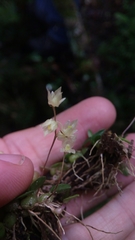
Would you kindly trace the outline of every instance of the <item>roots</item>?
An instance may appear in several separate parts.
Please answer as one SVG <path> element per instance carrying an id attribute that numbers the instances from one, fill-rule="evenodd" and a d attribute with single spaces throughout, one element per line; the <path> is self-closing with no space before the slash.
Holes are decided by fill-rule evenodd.
<path id="1" fill-rule="evenodd" d="M 130 162 L 129 158 L 131 157 L 132 151 L 132 146 L 133 142 L 129 143 L 129 148 L 126 148 L 124 144 L 124 140 L 122 140 L 115 133 L 109 132 L 105 132 L 99 140 L 97 140 L 93 146 L 88 146 L 86 151 L 84 157 L 80 157 L 73 163 L 71 168 L 63 175 L 62 181 L 71 185 L 73 193 L 79 190 L 94 189 L 96 192 L 96 194 L 103 189 L 109 189 L 115 184 L 120 192 L 121 190 L 119 184 L 117 181 L 117 176 L 118 172 L 122 172 L 123 166 L 127 169 L 130 174 L 134 175 L 134 171 L 133 167 Z"/>

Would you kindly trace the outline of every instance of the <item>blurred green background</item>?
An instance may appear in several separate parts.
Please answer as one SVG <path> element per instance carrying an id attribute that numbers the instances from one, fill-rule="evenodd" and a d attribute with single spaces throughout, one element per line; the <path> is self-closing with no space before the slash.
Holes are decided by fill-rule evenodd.
<path id="1" fill-rule="evenodd" d="M 33 126 L 52 116 L 52 111 L 47 105 L 46 87 L 55 90 L 61 85 L 64 93 L 63 96 L 67 98 L 65 103 L 63 103 L 58 111 L 60 112 L 85 98 L 98 95 L 103 96 L 111 100 L 114 104 L 118 113 L 117 121 L 113 127 L 120 135 L 131 121 L 135 115 L 134 107 L 135 103 L 135 2 L 128 0 L 114 0 L 110 1 L 94 0 L 81 1 L 80 11 L 70 0 L 66 4 L 59 0 L 54 1 L 64 20 L 66 29 L 69 34 L 69 43 L 70 47 L 69 52 L 63 48 L 59 50 L 59 54 L 43 54 L 28 48 L 28 41 L 31 37 L 31 32 L 35 30 L 33 26 L 34 21 L 27 10 L 27 8 L 31 1 L 21 0 L 0 0 L 0 87 L 1 91 L 0 98 L 0 136 L 18 130 Z M 130 130 L 135 132 L 135 123 Z M 41 24 L 40 32 L 44 31 Z"/>

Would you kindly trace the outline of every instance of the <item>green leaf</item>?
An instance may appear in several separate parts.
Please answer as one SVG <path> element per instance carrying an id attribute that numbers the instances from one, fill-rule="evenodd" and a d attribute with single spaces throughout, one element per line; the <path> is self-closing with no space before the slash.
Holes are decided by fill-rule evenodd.
<path id="1" fill-rule="evenodd" d="M 127 168 L 126 163 L 125 165 L 124 163 L 120 165 L 119 169 L 121 173 L 125 176 L 129 176 L 130 174 L 129 173 L 128 166 Z"/>
<path id="2" fill-rule="evenodd" d="M 63 203 L 67 203 L 68 202 L 72 199 L 80 196 L 78 195 L 80 194 L 74 194 L 76 195 L 70 196 L 68 197 L 63 200 Z"/>
<path id="3" fill-rule="evenodd" d="M 56 163 L 52 165 L 51 164 L 51 168 L 61 168 L 62 166 L 62 162 L 57 162 L 59 163 Z"/>
<path id="4" fill-rule="evenodd" d="M 90 138 L 94 135 L 93 134 L 91 130 L 88 130 L 88 134 L 87 132 L 88 136 L 88 138 Z"/>
<path id="5" fill-rule="evenodd" d="M 90 137 L 90 140 L 92 144 L 95 144 L 97 140 L 98 141 L 99 140 L 105 131 L 106 130 L 101 130 L 97 132 Z"/>
<path id="6" fill-rule="evenodd" d="M 87 143 L 91 143 L 93 146 L 96 142 L 97 141 L 101 138 L 101 137 L 105 131 L 104 129 L 103 129 L 99 131 L 94 134 L 93 134 L 91 130 L 88 130 L 88 134 L 87 132 L 88 136 L 88 137 L 84 143 L 83 146 L 87 144 Z"/>
<path id="7" fill-rule="evenodd" d="M 120 139 L 124 142 L 126 142 L 130 144 L 132 142 L 127 139 L 122 137 L 119 137 L 119 139 Z"/>
<path id="8" fill-rule="evenodd" d="M 45 176 L 42 176 L 40 177 L 32 183 L 28 189 L 28 191 L 34 191 L 38 189 L 43 186 L 44 183 L 46 178 Z"/>
<path id="9" fill-rule="evenodd" d="M 16 198 L 16 199 L 20 199 L 23 198 L 37 190 L 41 187 L 42 187 L 45 181 L 45 178 L 47 177 L 43 176 L 41 177 L 40 177 L 33 182 L 27 190 L 27 191 Z"/>
<path id="10" fill-rule="evenodd" d="M 78 158 L 82 156 L 82 153 L 78 151 L 79 152 L 74 153 L 76 154 L 72 154 L 68 157 L 70 158 L 68 159 L 70 163 L 71 163 L 75 162 Z"/>
<path id="11" fill-rule="evenodd" d="M 17 200 L 25 197 L 30 194 L 34 192 L 33 190 L 29 191 L 28 191 L 22 194 L 16 198 Z"/>
<path id="12" fill-rule="evenodd" d="M 56 191 L 54 192 L 60 193 L 67 190 L 71 189 L 71 186 L 69 184 L 65 184 L 61 183 L 62 184 L 57 185 L 59 186 L 55 185 L 50 189 L 51 192 Z"/>
<path id="13" fill-rule="evenodd" d="M 26 209 L 30 209 L 34 207 L 33 206 L 36 204 L 37 200 L 37 195 L 35 191 L 34 193 L 30 194 L 26 197 L 22 199 L 20 204 L 22 208 Z"/>

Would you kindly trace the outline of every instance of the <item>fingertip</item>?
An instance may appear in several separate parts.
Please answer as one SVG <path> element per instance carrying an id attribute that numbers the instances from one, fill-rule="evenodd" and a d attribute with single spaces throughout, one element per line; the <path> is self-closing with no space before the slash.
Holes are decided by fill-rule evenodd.
<path id="1" fill-rule="evenodd" d="M 85 105 L 88 108 L 85 110 L 89 113 L 88 116 L 88 117 L 91 121 L 93 131 L 95 131 L 99 130 L 103 128 L 107 129 L 115 122 L 116 116 L 116 110 L 113 104 L 107 99 L 103 97 L 101 97 L 95 96 L 97 97 L 92 97 L 88 99 L 84 100 L 85 102 L 86 100 Z M 88 110 L 89 108 L 89 111 L 87 111 Z"/>
<path id="2" fill-rule="evenodd" d="M 116 118 L 116 111 L 114 106 L 109 100 L 102 97 L 91 97 L 91 98 L 84 100 L 76 106 L 76 108 L 75 109 L 77 114 L 79 111 L 78 117 L 78 134 L 77 136 L 78 142 L 79 143 L 83 142 L 86 138 L 87 134 L 87 131 L 90 130 L 95 133 L 96 132 L 102 129 L 106 129 L 105 130 L 111 127 L 111 126 L 114 122 Z M 77 143 L 77 148 L 78 146 L 79 145 Z"/>
<path id="3" fill-rule="evenodd" d="M 0 201 L 0 206 L 2 206 L 6 204 L 25 191 L 31 183 L 32 182 L 33 174 L 34 169 L 31 160 L 25 157 L 25 162 L 24 159 L 22 164 L 20 161 L 20 164 L 11 163 L 9 158 L 9 162 L 7 161 L 0 160 L 0 188 L 1 192 Z M 10 154 L 9 157 L 10 159 Z"/>

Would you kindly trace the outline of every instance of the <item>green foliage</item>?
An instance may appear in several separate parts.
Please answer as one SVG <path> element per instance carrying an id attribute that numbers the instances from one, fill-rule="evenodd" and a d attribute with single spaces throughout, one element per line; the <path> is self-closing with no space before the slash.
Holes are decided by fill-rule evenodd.
<path id="1" fill-rule="evenodd" d="M 124 5 L 123 8 L 123 12 L 117 12 L 114 14 L 115 20 L 115 29 L 114 36 L 112 36 L 112 39 L 109 39 L 109 42 L 105 42 L 101 45 L 100 52 L 111 62 L 113 67 L 115 66 L 118 70 L 117 74 L 119 77 L 122 72 L 122 71 L 127 72 L 132 76 L 135 71 L 135 60 L 134 56 L 135 48 L 135 41 L 134 43 L 135 35 L 135 30 L 134 32 L 135 26 L 135 18 L 134 14 L 135 8 L 135 3 L 133 3 L 125 9 Z M 128 76 L 123 75 L 124 78 Z"/>
<path id="2" fill-rule="evenodd" d="M 71 186 L 68 184 L 67 184 L 63 183 L 65 184 L 61 183 L 59 184 L 56 186 L 57 185 L 52 186 L 50 190 L 51 192 L 55 192 L 59 193 L 64 192 L 71 189 Z"/>
<path id="3" fill-rule="evenodd" d="M 105 131 L 106 130 L 101 130 L 95 133 L 94 133 L 90 130 L 89 129 L 87 135 L 89 136 L 87 138 L 83 144 L 83 146 L 86 146 L 90 144 L 94 145 L 101 137 Z M 85 152 L 85 147 L 84 150 Z"/>
<path id="4" fill-rule="evenodd" d="M 99 55 L 102 61 L 102 67 L 101 71 L 103 78 L 105 89 L 105 95 L 114 103 L 117 108 L 118 113 L 118 117 L 120 120 L 119 125 L 117 126 L 120 131 L 125 128 L 133 118 L 135 114 L 132 107 L 135 100 L 135 94 L 134 96 L 135 88 L 134 84 L 135 78 L 135 55 L 134 57 L 135 49 L 135 14 L 134 16 L 135 8 L 135 1 L 130 1 L 124 0 L 122 4 L 121 10 L 114 13 L 114 27 L 112 32 L 108 38 L 108 40 L 103 41 L 99 48 Z"/>
<path id="5" fill-rule="evenodd" d="M 41 186 L 42 187 L 45 181 L 46 177 L 44 176 L 42 176 L 40 177 L 31 184 L 28 190 L 28 191 L 32 191 L 30 190 L 34 191 L 38 190 Z"/>
<path id="6" fill-rule="evenodd" d="M 12 23 L 18 22 L 20 18 L 20 17 L 17 11 L 17 8 L 14 2 L 12 1 L 1 1 L 0 12 L 0 24 L 5 26 L 6 25 Z"/>
<path id="7" fill-rule="evenodd" d="M 71 200 L 75 198 L 79 197 L 79 194 L 74 194 L 76 195 L 73 195 L 64 199 L 63 202 L 63 203 L 67 203 Z"/>
<path id="8" fill-rule="evenodd" d="M 90 143 L 94 145 L 101 137 L 105 131 L 106 130 L 101 130 L 97 132 L 94 134 L 93 134 L 91 130 L 88 130 L 88 139 Z"/>
<path id="9" fill-rule="evenodd" d="M 61 85 L 67 101 L 60 107 L 59 112 L 71 106 L 85 98 L 95 95 L 102 95 L 110 99 L 118 109 L 118 119 L 117 128 L 121 133 L 127 124 L 130 122 L 134 115 L 132 106 L 135 100 L 135 88 L 134 84 L 135 72 L 135 57 L 134 59 L 135 46 L 134 42 L 135 36 L 134 27 L 135 29 L 135 19 L 134 15 L 135 9 L 135 2 L 123 0 L 119 11 L 114 11 L 112 23 L 110 19 L 108 23 L 113 26 L 104 37 L 100 38 L 100 33 L 105 32 L 103 23 L 99 29 L 98 27 L 97 41 L 100 47 L 96 47 L 97 50 L 91 50 L 93 54 L 84 55 L 81 57 L 67 57 L 64 51 L 59 53 L 61 60 L 59 61 L 52 56 L 45 57 L 24 47 L 27 42 L 34 27 L 29 25 L 29 17 L 26 12 L 27 4 L 33 0 L 2 0 L 0 6 L 0 87 L 1 91 L 0 98 L 0 134 L 1 136 L 9 132 L 29 127 L 40 123 L 46 119 L 52 117 L 52 110 L 48 108 L 46 94 L 46 87 L 55 90 Z M 93 59 L 97 59 L 97 51 L 101 64 L 101 68 L 97 68 L 93 63 Z M 83 18 L 85 23 L 92 7 L 86 6 L 87 11 Z M 87 33 L 93 37 L 93 32 L 88 23 L 86 27 Z M 109 15 L 113 8 L 113 3 L 109 10 Z M 103 4 L 99 0 L 99 7 L 101 8 Z M 103 86 L 98 77 L 98 76 L 102 78 Z M 90 19 L 93 25 L 94 20 Z"/>
<path id="10" fill-rule="evenodd" d="M 40 177 L 32 183 L 25 193 L 21 194 L 18 198 L 17 196 L 17 200 L 20 199 L 21 199 L 28 196 L 29 195 L 35 193 L 33 192 L 37 192 L 35 191 L 42 187 L 45 181 L 46 177 L 44 176 L 42 176 Z"/>

